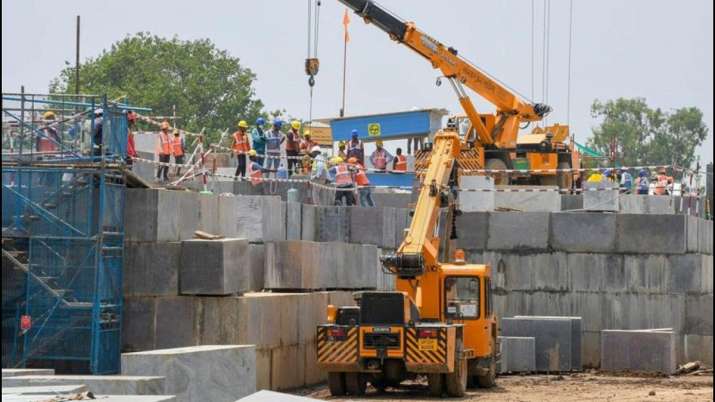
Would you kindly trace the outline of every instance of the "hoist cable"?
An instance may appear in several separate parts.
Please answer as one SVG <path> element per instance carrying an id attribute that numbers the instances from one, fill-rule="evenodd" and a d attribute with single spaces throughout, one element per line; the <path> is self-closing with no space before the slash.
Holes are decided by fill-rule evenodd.
<path id="1" fill-rule="evenodd" d="M 573 8 L 573 0 L 570 0 L 569 9 L 569 32 L 568 55 L 568 66 L 567 89 L 567 123 L 570 127 L 571 94 L 572 67 L 572 54 L 573 32 L 573 21 L 574 17 Z"/>

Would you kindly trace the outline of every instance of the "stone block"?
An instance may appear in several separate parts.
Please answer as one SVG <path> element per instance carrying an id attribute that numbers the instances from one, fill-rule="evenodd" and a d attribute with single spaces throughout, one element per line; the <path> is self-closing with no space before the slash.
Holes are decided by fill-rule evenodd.
<path id="1" fill-rule="evenodd" d="M 601 352 L 600 351 L 601 344 L 600 337 L 600 331 L 584 331 L 582 334 L 582 362 L 584 368 L 596 368 L 600 367 Z"/>
<path id="2" fill-rule="evenodd" d="M 386 207 L 401 208 L 408 208 L 411 201 L 411 192 L 406 191 L 384 192 L 372 190 L 372 196 L 375 203 L 376 207 L 382 208 Z"/>
<path id="3" fill-rule="evenodd" d="M 499 338 L 501 357 L 500 373 L 504 373 L 515 372 L 513 373 L 523 372 L 527 373 L 536 371 L 535 337 L 508 337 L 500 336 Z"/>
<path id="4" fill-rule="evenodd" d="M 382 213 L 381 209 L 371 208 L 354 207 L 349 209 L 350 223 L 350 242 L 354 243 L 380 245 L 382 244 L 383 228 L 384 223 L 382 217 Z"/>
<path id="5" fill-rule="evenodd" d="M 301 225 L 302 213 L 302 204 L 298 202 L 285 202 L 286 208 L 286 240 L 300 240 L 302 227 Z"/>
<path id="6" fill-rule="evenodd" d="M 713 220 L 698 219 L 699 231 L 698 239 L 699 247 L 699 252 L 710 255 L 714 254 L 713 253 Z"/>
<path id="7" fill-rule="evenodd" d="M 495 193 L 495 208 L 526 212 L 557 212 L 561 211 L 561 194 L 557 191 L 546 191 L 544 192 L 499 192 Z"/>
<path id="8" fill-rule="evenodd" d="M 408 209 L 394 208 L 382 208 L 383 215 L 382 226 L 383 224 L 382 248 L 397 249 L 401 244 L 404 239 L 404 235 L 405 229 L 409 228 L 411 221 Z"/>
<path id="9" fill-rule="evenodd" d="M 316 326 L 326 321 L 326 314 L 329 297 L 329 292 L 315 292 L 302 294 L 297 298 L 299 319 L 298 321 L 297 344 L 315 345 L 316 337 Z"/>
<path id="10" fill-rule="evenodd" d="M 155 335 L 155 348 L 160 349 L 183 347 L 198 345 L 199 341 L 199 335 L 198 320 L 200 299 L 196 297 L 186 296 L 179 296 L 175 297 L 161 297 L 156 299 Z"/>
<path id="11" fill-rule="evenodd" d="M 587 254 L 575 253 L 573 254 L 568 254 L 567 263 L 571 279 L 571 289 L 577 291 L 622 291 L 626 289 L 626 277 L 624 263 L 624 256 L 615 254 Z"/>
<path id="12" fill-rule="evenodd" d="M 567 268 L 566 253 L 545 253 L 525 254 L 489 252 L 484 252 L 479 262 L 492 266 L 492 278 L 495 289 L 533 291 L 564 291 L 569 289 L 569 272 Z"/>
<path id="13" fill-rule="evenodd" d="M 554 250 L 573 252 L 604 253 L 616 251 L 616 232 L 617 224 L 616 215 L 599 213 L 551 213 L 550 244 Z"/>
<path id="14" fill-rule="evenodd" d="M 579 210 L 583 209 L 583 198 L 582 194 L 562 194 L 561 199 L 562 211 L 566 211 Z"/>
<path id="15" fill-rule="evenodd" d="M 309 386 L 321 383 L 327 381 L 327 373 L 318 367 L 317 362 L 317 342 L 309 342 L 304 344 L 305 358 L 304 357 L 305 366 L 304 370 L 305 376 L 305 385 Z"/>
<path id="16" fill-rule="evenodd" d="M 668 291 L 674 293 L 700 293 L 704 292 L 704 283 L 702 283 L 703 275 L 702 271 L 703 267 L 703 255 L 699 254 L 684 254 L 682 255 L 671 255 L 667 256 L 669 270 Z"/>
<path id="17" fill-rule="evenodd" d="M 164 377 L 152 375 L 148 376 L 120 375 L 33 375 L 29 376 L 8 377 L 2 379 L 2 387 L 40 387 L 84 384 L 95 394 L 100 395 L 104 394 L 109 395 L 163 395 L 165 386 L 165 381 Z"/>
<path id="18" fill-rule="evenodd" d="M 686 215 L 686 251 L 696 253 L 699 251 L 699 218 L 692 216 Z"/>
<path id="19" fill-rule="evenodd" d="M 702 289 L 704 293 L 712 294 L 714 281 L 713 274 L 714 269 L 713 264 L 713 255 L 702 255 L 702 259 L 701 278 Z"/>
<path id="20" fill-rule="evenodd" d="M 643 214 L 647 213 L 647 195 L 631 194 L 620 194 L 619 199 L 619 209 L 620 213 L 633 214 Z"/>
<path id="21" fill-rule="evenodd" d="M 222 195 L 217 196 L 218 212 L 218 234 L 228 237 L 233 238 L 238 236 L 238 231 L 237 224 L 239 213 L 237 197 L 229 195 Z M 256 214 L 260 213 L 260 211 L 252 211 Z"/>
<path id="22" fill-rule="evenodd" d="M 295 395 L 277 392 L 274 391 L 262 390 L 240 400 L 240 402 L 309 402 L 320 401 L 316 399 Z"/>
<path id="23" fill-rule="evenodd" d="M 301 387 L 305 384 L 305 374 L 304 370 L 305 366 L 305 349 L 304 345 L 291 345 L 289 346 L 283 346 L 272 350 L 271 371 L 271 389 L 276 390 L 284 390 L 293 389 Z"/>
<path id="24" fill-rule="evenodd" d="M 248 250 L 249 254 L 249 289 L 256 291 L 262 290 L 264 285 L 265 257 L 265 244 L 251 243 Z"/>
<path id="25" fill-rule="evenodd" d="M 3 399 L 11 402 L 16 400 L 12 397 L 22 395 L 37 395 L 38 400 L 42 400 L 38 397 L 41 395 L 57 396 L 71 394 L 76 394 L 89 391 L 89 388 L 85 385 L 79 384 L 81 385 L 64 385 L 42 386 L 14 387 L 3 387 L 2 390 Z"/>
<path id="26" fill-rule="evenodd" d="M 215 240 L 194 239 L 181 242 L 181 273 L 180 289 L 181 293 L 187 295 L 226 295 L 245 292 L 250 290 L 250 281 L 251 277 L 248 243 L 247 239 L 219 239 Z"/>
<path id="27" fill-rule="evenodd" d="M 651 372 L 669 374 L 673 374 L 676 368 L 675 336 L 672 331 L 660 330 L 602 330 L 601 335 L 601 370 L 606 371 Z"/>
<path id="28" fill-rule="evenodd" d="M 682 215 L 645 215 L 619 214 L 617 228 L 617 251 L 625 253 L 648 254 L 681 254 L 687 251 L 686 246 L 687 238 L 686 217 Z"/>
<path id="29" fill-rule="evenodd" d="M 493 212 L 489 214 L 488 238 L 487 248 L 491 250 L 511 250 L 515 251 L 530 250 L 546 250 L 549 246 L 549 224 L 550 220 L 549 213 L 541 212 Z"/>
<path id="30" fill-rule="evenodd" d="M 121 333 L 122 341 L 122 351 L 140 351 L 153 349 L 155 344 L 155 328 L 156 298 L 152 297 L 125 297 L 123 302 L 122 321 L 122 329 Z"/>
<path id="31" fill-rule="evenodd" d="M 679 333 L 685 324 L 685 296 L 673 294 L 651 294 L 613 293 L 604 296 L 603 303 L 602 328 L 607 329 L 617 328 L 626 330 L 648 328 L 672 328 Z"/>
<path id="32" fill-rule="evenodd" d="M 690 335 L 686 334 L 684 337 L 684 344 L 685 362 L 700 361 L 710 366 L 713 366 L 713 335 Z M 684 362 L 679 362 L 677 363 L 681 364 Z"/>
<path id="33" fill-rule="evenodd" d="M 245 238 L 252 242 L 278 241 L 286 239 L 285 226 L 286 217 L 281 205 L 281 199 L 277 196 L 237 196 L 237 201 L 238 215 L 236 223 L 237 235 L 236 237 Z"/>
<path id="34" fill-rule="evenodd" d="M 489 232 L 490 214 L 486 212 L 467 212 L 456 217 L 457 247 L 467 250 L 485 250 L 487 247 L 487 243 L 489 236 Z"/>
<path id="35" fill-rule="evenodd" d="M 239 305 L 240 299 L 237 297 L 230 296 L 226 297 L 200 297 L 199 339 L 199 345 L 240 344 L 238 331 L 239 325 Z"/>
<path id="36" fill-rule="evenodd" d="M 271 389 L 271 357 L 272 353 L 271 349 L 256 349 L 256 389 Z"/>
<path id="37" fill-rule="evenodd" d="M 125 220 L 125 241 L 176 241 L 191 238 L 199 225 L 199 216 L 200 206 L 197 193 L 186 191 L 177 191 L 153 189 L 127 189 L 124 212 Z"/>
<path id="38" fill-rule="evenodd" d="M 668 290 L 668 286 L 670 271 L 670 266 L 667 255 L 624 255 L 624 266 L 626 277 L 626 287 L 628 291 L 640 293 L 666 293 Z"/>
<path id="39" fill-rule="evenodd" d="M 571 370 L 578 371 L 582 370 L 582 316 L 550 316 L 546 315 L 540 316 L 518 316 L 518 315 L 513 318 L 542 320 L 543 319 L 550 319 L 554 320 L 569 319 L 571 323 Z"/>
<path id="40" fill-rule="evenodd" d="M 315 220 L 314 225 L 316 233 L 315 240 L 321 242 L 350 242 L 350 211 L 351 207 L 329 206 L 321 206 L 315 208 Z"/>
<path id="41" fill-rule="evenodd" d="M 501 322 L 502 336 L 534 337 L 536 348 L 536 370 L 543 372 L 562 372 L 572 370 L 572 352 L 573 348 L 572 329 L 572 320 L 568 318 L 559 319 L 555 318 L 544 319 L 532 318 L 503 318 Z"/>
<path id="42" fill-rule="evenodd" d="M 494 211 L 496 204 L 496 192 L 494 192 L 495 186 L 493 178 L 488 176 L 462 176 L 460 179 L 460 191 L 458 197 L 459 208 L 464 212 L 475 212 Z M 493 190 L 491 191 L 469 191 L 471 190 Z"/>
<path id="43" fill-rule="evenodd" d="M 584 191 L 583 196 L 584 210 L 593 211 L 601 211 L 618 212 L 620 204 L 619 199 L 619 190 L 599 190 L 597 191 Z"/>
<path id="44" fill-rule="evenodd" d="M 646 196 L 646 212 L 649 214 L 675 214 L 675 205 L 673 197 L 661 196 Z"/>
<path id="45" fill-rule="evenodd" d="M 181 247 L 181 242 L 125 242 L 124 249 L 123 292 L 124 296 L 152 296 L 179 295 L 179 274 Z"/>
<path id="46" fill-rule="evenodd" d="M 285 345 L 292 345 L 297 344 L 298 334 L 298 310 L 297 297 L 303 294 L 277 293 L 249 293 L 238 298 L 237 324 L 234 329 L 238 334 L 238 344 L 255 344 L 258 350 L 269 349 Z"/>
<path id="47" fill-rule="evenodd" d="M 707 295 L 690 295 L 685 298 L 685 302 L 684 325 L 682 333 L 687 334 L 713 336 L 713 294 Z"/>
<path id="48" fill-rule="evenodd" d="M 316 224 L 316 210 L 318 207 L 313 205 L 303 204 L 301 212 L 301 240 L 312 241 L 316 241 L 316 233 L 317 229 Z"/>
<path id="49" fill-rule="evenodd" d="M 199 200 L 199 220 L 198 229 L 213 234 L 220 234 L 219 211 L 219 203 L 218 196 L 211 194 L 199 194 L 198 198 Z"/>
<path id="50" fill-rule="evenodd" d="M 27 368 L 2 368 L 2 378 L 11 377 L 33 375 L 55 375 L 55 369 Z"/>
<path id="51" fill-rule="evenodd" d="M 252 394 L 256 391 L 256 360 L 255 345 L 207 345 L 182 348 L 168 349 L 122 354 L 122 373 L 126 375 L 159 375 L 165 377 L 164 392 L 176 396 L 177 401 L 194 401 L 203 400 L 232 402 L 239 398 Z"/>

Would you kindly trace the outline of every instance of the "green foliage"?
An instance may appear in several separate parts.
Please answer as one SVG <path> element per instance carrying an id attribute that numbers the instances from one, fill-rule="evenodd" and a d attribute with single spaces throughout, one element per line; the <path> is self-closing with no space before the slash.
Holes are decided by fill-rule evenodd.
<path id="1" fill-rule="evenodd" d="M 228 128 L 231 133 L 239 120 L 244 119 L 252 123 L 260 115 L 263 104 L 255 95 L 252 85 L 256 77 L 250 69 L 241 66 L 238 58 L 230 56 L 226 51 L 217 49 L 209 39 L 182 41 L 176 38 L 169 40 L 146 33 L 138 33 L 113 44 L 109 50 L 83 64 L 80 71 L 81 93 L 106 94 L 109 99 L 127 97 L 130 103 L 153 108 L 153 115 L 171 115 L 175 104 L 177 115 L 181 117 L 177 126 L 196 133 L 205 127 L 210 137 L 218 136 L 218 132 Z M 68 66 L 50 85 L 50 92 L 55 93 L 73 92 L 75 87 L 74 69 Z"/>
<path id="2" fill-rule="evenodd" d="M 593 135 L 588 141 L 588 146 L 606 155 L 611 155 L 611 144 L 616 141 L 617 162 L 623 166 L 667 164 L 673 163 L 678 166 L 689 167 L 696 161 L 695 149 L 707 138 L 708 129 L 703 120 L 703 113 L 696 107 L 687 107 L 664 113 L 660 108 L 651 109 L 643 98 L 620 98 L 603 102 L 595 100 L 591 109 L 593 117 L 600 120 L 600 124 L 593 128 Z"/>

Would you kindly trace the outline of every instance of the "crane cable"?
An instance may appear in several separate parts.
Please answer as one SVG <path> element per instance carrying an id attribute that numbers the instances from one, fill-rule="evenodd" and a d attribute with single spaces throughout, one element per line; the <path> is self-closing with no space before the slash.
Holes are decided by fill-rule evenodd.
<path id="1" fill-rule="evenodd" d="M 308 82 L 309 86 L 309 94 L 307 128 L 310 128 L 312 121 L 313 97 L 313 90 L 315 83 L 315 75 L 317 75 L 319 70 L 318 45 L 320 18 L 320 12 L 321 0 L 308 0 L 307 48 L 307 53 L 305 63 L 305 71 L 309 78 Z"/>
<path id="2" fill-rule="evenodd" d="M 550 26 L 551 20 L 550 15 L 551 7 L 551 0 L 544 0 L 543 32 L 542 43 L 543 48 L 542 67 L 542 100 L 544 104 L 548 104 L 549 96 L 549 66 L 550 62 L 549 58 L 550 48 Z M 548 124 L 548 118 L 546 118 L 542 121 L 544 126 Z"/>

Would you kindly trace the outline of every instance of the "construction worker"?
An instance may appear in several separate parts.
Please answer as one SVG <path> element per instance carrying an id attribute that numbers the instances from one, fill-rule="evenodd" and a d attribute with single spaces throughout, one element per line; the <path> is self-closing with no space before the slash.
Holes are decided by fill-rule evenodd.
<path id="1" fill-rule="evenodd" d="M 340 141 L 338 145 L 338 151 L 337 156 L 344 160 L 347 160 L 348 158 L 346 152 L 346 144 L 344 141 Z"/>
<path id="2" fill-rule="evenodd" d="M 355 187 L 350 166 L 340 157 L 337 156 L 332 159 L 332 166 L 328 172 L 336 188 L 334 205 L 342 205 L 351 206 L 355 205 L 355 199 L 353 194 Z"/>
<path id="3" fill-rule="evenodd" d="M 237 176 L 246 177 L 246 154 L 250 149 L 249 139 L 247 133 L 248 125 L 245 120 L 238 121 L 238 130 L 232 134 L 233 144 L 232 148 L 233 152 L 232 156 L 237 157 L 237 168 L 234 177 L 239 177 Z"/>
<path id="4" fill-rule="evenodd" d="M 259 164 L 263 165 L 264 161 L 263 155 L 265 154 L 266 138 L 263 128 L 265 125 L 265 121 L 262 117 L 258 117 L 256 121 L 256 125 L 253 129 L 251 133 L 252 147 L 257 153 L 256 160 Z"/>
<path id="5" fill-rule="evenodd" d="M 158 157 L 160 163 L 169 163 L 171 154 L 171 145 L 172 141 L 169 135 L 169 125 L 168 121 L 163 121 L 160 126 L 160 131 L 156 150 Z M 168 165 L 160 165 L 157 171 L 157 180 L 162 181 L 168 181 Z"/>
<path id="6" fill-rule="evenodd" d="M 129 110 L 127 113 L 128 130 L 127 133 L 127 153 L 126 162 L 130 167 L 133 163 L 133 158 L 138 157 L 138 152 L 137 154 L 134 134 L 134 130 L 136 127 L 136 122 L 137 116 L 135 112 Z"/>
<path id="7" fill-rule="evenodd" d="M 175 160 L 175 164 L 180 165 L 184 165 L 185 143 L 183 137 L 181 137 L 180 132 L 178 128 L 174 128 L 172 142 L 172 153 Z M 180 178 L 181 170 L 181 166 L 177 166 L 176 171 L 176 176 Z"/>
<path id="8" fill-rule="evenodd" d="M 59 150 L 60 139 L 56 128 L 54 125 L 56 116 L 53 111 L 48 111 L 43 114 L 43 118 L 45 126 L 42 131 L 44 136 L 37 136 L 36 145 L 36 152 L 55 152 Z"/>
<path id="9" fill-rule="evenodd" d="M 276 172 L 280 166 L 281 152 L 281 146 L 286 139 L 281 131 L 282 125 L 282 121 L 279 119 L 275 119 L 270 130 L 266 135 L 266 160 L 263 166 L 269 171 Z"/>
<path id="10" fill-rule="evenodd" d="M 249 156 L 248 172 L 252 185 L 256 186 L 260 185 L 263 181 L 263 172 L 265 169 L 258 161 L 257 152 L 252 149 L 247 152 L 248 158 Z"/>
<path id="11" fill-rule="evenodd" d="M 359 202 L 361 207 L 374 207 L 375 205 L 371 193 L 370 183 L 364 168 L 356 157 L 351 157 L 348 161 L 354 172 L 354 179 L 358 189 Z"/>
<path id="12" fill-rule="evenodd" d="M 364 146 L 363 142 L 359 138 L 358 131 L 354 128 L 351 133 L 351 139 L 348 143 L 347 150 L 347 154 L 348 158 L 353 157 L 357 158 L 360 164 L 364 164 Z"/>
<path id="13" fill-rule="evenodd" d="M 316 145 L 311 149 L 310 154 L 313 160 L 310 175 L 310 180 L 318 184 L 323 185 L 327 184 L 328 180 L 328 169 L 325 155 L 321 154 L 320 148 Z M 320 187 L 313 185 L 311 188 L 311 192 L 312 200 L 314 205 L 320 205 Z"/>
<path id="14" fill-rule="evenodd" d="M 312 150 L 314 146 L 318 145 L 314 140 L 313 142 L 310 131 L 306 129 L 307 130 L 304 130 L 303 138 L 300 144 L 300 149 L 302 154 L 306 155 L 310 155 L 311 151 Z"/>
<path id="15" fill-rule="evenodd" d="M 376 150 L 372 153 L 370 157 L 370 161 L 372 165 L 375 169 L 382 170 L 386 170 L 389 163 L 393 160 L 393 156 L 385 149 L 383 147 L 383 140 L 376 140 Z"/>
<path id="16" fill-rule="evenodd" d="M 666 168 L 660 168 L 656 177 L 655 191 L 655 195 L 667 195 L 668 193 L 667 188 L 669 183 L 669 179 L 666 173 Z"/>
<path id="17" fill-rule="evenodd" d="M 396 156 L 393 160 L 393 171 L 402 172 L 406 172 L 407 170 L 407 159 L 402 153 L 402 149 L 398 147 L 396 150 Z"/>
<path id="18" fill-rule="evenodd" d="M 620 177 L 620 182 L 621 192 L 629 195 L 632 191 L 633 185 L 633 177 L 628 171 L 623 169 L 619 169 Z"/>
<path id="19" fill-rule="evenodd" d="M 94 112 L 94 120 L 92 130 L 93 152 L 94 156 L 102 156 L 103 138 L 103 108 L 97 108 Z"/>
<path id="20" fill-rule="evenodd" d="M 289 131 L 286 137 L 285 147 L 287 160 L 287 168 L 289 177 L 294 173 L 298 165 L 298 160 L 300 148 L 301 136 L 300 134 L 301 124 L 298 120 L 293 120 Z"/>
<path id="21" fill-rule="evenodd" d="M 650 186 L 649 179 L 648 171 L 645 169 L 641 169 L 639 172 L 639 176 L 636 180 L 637 194 L 642 195 L 648 195 Z"/>

